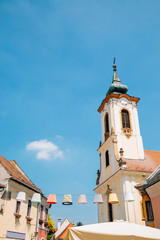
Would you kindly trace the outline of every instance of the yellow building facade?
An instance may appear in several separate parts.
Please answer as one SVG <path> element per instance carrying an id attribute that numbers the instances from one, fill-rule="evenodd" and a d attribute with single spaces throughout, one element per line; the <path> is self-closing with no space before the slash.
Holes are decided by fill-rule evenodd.
<path id="1" fill-rule="evenodd" d="M 96 194 L 101 194 L 103 197 L 103 204 L 98 204 L 98 222 L 107 222 L 117 220 L 125 220 L 133 223 L 151 225 L 150 221 L 144 221 L 143 214 L 141 194 L 136 190 L 135 185 L 143 181 L 144 177 L 148 177 L 160 163 L 160 159 L 154 159 L 154 151 L 144 150 L 143 143 L 140 131 L 138 116 L 137 105 L 140 99 L 126 94 L 128 90 L 127 86 L 122 84 L 118 76 L 115 61 L 113 67 L 113 79 L 110 87 L 98 110 L 101 115 L 102 136 L 102 140 L 98 149 L 100 158 L 100 169 L 98 172 L 98 177 L 96 182 L 97 186 L 94 190 Z M 112 197 L 116 198 L 116 201 L 109 199 Z"/>
<path id="2" fill-rule="evenodd" d="M 39 231 L 44 231 L 46 237 L 42 239 L 45 240 L 47 236 L 47 230 L 48 232 L 47 224 L 45 227 L 45 223 L 48 219 L 48 212 L 49 204 L 47 204 L 47 200 L 39 188 L 37 188 L 18 165 L 15 161 L 9 161 L 1 156 L 0 157 L 0 184 L 4 187 L 0 189 L 0 240 L 14 240 L 14 239 L 18 240 L 22 239 L 29 240 L 34 239 L 41 240 L 41 238 L 37 238 L 39 234 Z M 39 193 L 41 196 L 41 202 L 39 206 L 39 211 L 38 218 L 37 220 L 37 215 L 38 203 L 32 203 L 31 200 L 34 193 Z M 25 193 L 25 201 L 20 201 L 16 199 L 19 192 Z M 39 218 L 43 219 L 43 224 L 39 224 Z M 42 205 L 43 207 L 43 212 L 40 211 Z M 38 233 L 37 230 L 36 226 L 38 226 Z M 36 224 L 38 219 L 38 225 Z"/>

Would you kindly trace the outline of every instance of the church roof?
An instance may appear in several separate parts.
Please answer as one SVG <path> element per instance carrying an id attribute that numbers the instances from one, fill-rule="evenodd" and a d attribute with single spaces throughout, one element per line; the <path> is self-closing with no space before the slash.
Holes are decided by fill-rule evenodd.
<path id="1" fill-rule="evenodd" d="M 103 110 L 104 106 L 110 99 L 115 98 L 117 99 L 124 98 L 128 99 L 128 101 L 132 101 L 136 103 L 136 104 L 138 103 L 140 99 L 136 97 L 132 96 L 130 96 L 127 94 L 128 88 L 127 86 L 122 84 L 118 76 L 115 62 L 115 58 L 114 57 L 113 68 L 113 77 L 112 82 L 107 92 L 106 91 L 106 96 L 103 100 L 99 108 L 98 107 L 98 112 L 102 113 L 100 112 Z"/>
<path id="2" fill-rule="evenodd" d="M 112 83 L 109 88 L 106 94 L 107 95 L 111 93 L 117 93 L 124 94 L 128 91 L 128 87 L 127 86 L 122 84 L 118 76 L 116 68 L 115 59 L 114 57 L 113 68 L 113 76 Z"/>
<path id="3" fill-rule="evenodd" d="M 144 160 L 139 160 L 125 159 L 126 161 L 127 169 L 125 170 L 129 171 L 133 171 L 148 172 L 152 173 L 160 164 L 160 151 L 146 150 L 144 150 L 144 156 L 145 154 Z"/>
<path id="4" fill-rule="evenodd" d="M 12 179 L 19 182 L 20 183 L 27 186 L 28 187 L 38 192 L 42 193 L 40 189 L 36 187 L 33 183 L 27 176 L 14 160 L 10 161 L 9 161 L 2 156 L 0 154 L 0 164 L 6 169 L 8 173 L 11 177 L 11 179 Z"/>

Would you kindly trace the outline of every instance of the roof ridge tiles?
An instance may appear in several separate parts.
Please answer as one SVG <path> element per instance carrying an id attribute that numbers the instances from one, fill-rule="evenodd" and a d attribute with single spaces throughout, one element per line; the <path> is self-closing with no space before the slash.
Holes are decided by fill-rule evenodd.
<path id="1" fill-rule="evenodd" d="M 33 189 L 34 190 L 39 192 L 42 193 L 40 189 L 34 184 L 32 182 L 29 178 L 25 176 L 25 172 L 24 175 L 22 173 L 16 166 L 1 155 L 0 156 L 0 163 L 6 170 L 11 177 L 11 179 L 16 180 L 23 183 L 27 186 Z M 17 162 L 16 164 L 18 165 Z"/>

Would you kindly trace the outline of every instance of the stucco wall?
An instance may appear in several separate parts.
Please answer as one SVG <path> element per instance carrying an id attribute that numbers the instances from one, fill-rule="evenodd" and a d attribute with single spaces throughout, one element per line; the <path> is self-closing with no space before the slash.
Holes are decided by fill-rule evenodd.
<path id="1" fill-rule="evenodd" d="M 8 185 L 8 179 L 9 181 L 10 176 L 4 167 L 0 164 L 0 183 L 4 185 L 6 190 L 8 186 L 7 183 Z M 5 200 L 1 199 L 3 192 L 0 192 L 0 211 L 4 206 L 4 201 Z"/>
<path id="2" fill-rule="evenodd" d="M 158 182 L 154 184 L 146 189 L 146 190 L 149 195 L 150 196 L 153 210 L 155 225 L 156 228 L 160 228 L 160 182 Z"/>
<path id="3" fill-rule="evenodd" d="M 16 205 L 16 196 L 17 192 L 21 191 L 26 192 L 26 200 L 28 197 L 32 197 L 32 196 L 34 192 L 21 185 L 16 183 L 11 180 L 10 179 L 8 186 L 8 190 L 11 191 L 11 200 L 5 200 L 4 203 L 4 210 L 3 214 L 0 215 L 0 221 L 1 225 L 0 232 L 0 239 L 5 239 L 7 230 L 17 232 L 26 233 L 26 238 L 27 240 L 31 239 L 31 235 L 34 234 L 36 225 L 36 218 L 37 208 L 35 204 L 32 205 L 32 210 L 31 217 L 33 218 L 31 222 L 29 224 L 25 218 L 27 214 L 27 200 L 21 204 L 21 208 L 20 212 L 21 216 L 19 219 L 14 216 Z"/>
<path id="4" fill-rule="evenodd" d="M 15 182 L 16 181 L 9 180 L 8 185 L 7 187 L 10 192 L 11 190 L 11 200 L 5 200 L 4 203 L 3 214 L 0 214 L 0 239 L 5 239 L 7 230 L 15 232 L 24 233 L 26 234 L 26 240 L 31 240 L 31 238 L 34 234 L 36 229 L 37 209 L 37 205 L 36 203 L 32 204 L 31 215 L 32 219 L 31 222 L 28 222 L 25 217 L 26 217 L 27 213 L 27 202 L 28 198 L 32 198 L 34 191 L 20 184 Z M 22 202 L 20 212 L 21 216 L 19 219 L 15 217 L 14 212 L 15 214 L 16 204 L 16 196 L 19 191 L 27 192 L 26 193 L 26 201 Z"/>
<path id="5" fill-rule="evenodd" d="M 107 191 L 107 184 L 112 190 L 112 191 L 116 193 L 119 201 L 117 204 L 113 204 L 113 219 L 116 220 L 125 220 L 135 223 L 143 225 L 145 225 L 145 221 L 142 220 L 141 204 L 140 203 L 142 199 L 141 195 L 139 193 L 135 188 L 134 186 L 138 183 L 142 181 L 142 173 L 131 172 L 125 171 L 119 171 L 98 188 L 98 189 L 94 191 L 103 195 L 103 199 L 104 203 L 99 206 L 99 222 L 105 222 L 109 220 L 108 217 L 108 202 L 109 194 Z M 125 202 L 125 193 L 127 192 L 131 192 L 133 196 L 134 200 L 133 202 Z"/>

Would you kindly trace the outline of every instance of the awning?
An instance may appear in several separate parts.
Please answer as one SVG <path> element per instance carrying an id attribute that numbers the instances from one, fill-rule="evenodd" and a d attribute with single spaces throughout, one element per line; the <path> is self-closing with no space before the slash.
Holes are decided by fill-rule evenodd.
<path id="1" fill-rule="evenodd" d="M 140 225 L 126 222 L 112 222 L 108 223 L 102 223 L 90 225 L 86 225 L 78 227 L 74 227 L 69 229 L 66 238 L 65 236 L 65 240 L 69 239 L 70 240 L 160 240 L 160 230 L 158 229 L 153 228 Z"/>

